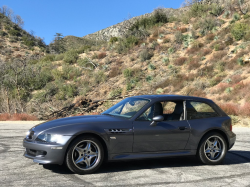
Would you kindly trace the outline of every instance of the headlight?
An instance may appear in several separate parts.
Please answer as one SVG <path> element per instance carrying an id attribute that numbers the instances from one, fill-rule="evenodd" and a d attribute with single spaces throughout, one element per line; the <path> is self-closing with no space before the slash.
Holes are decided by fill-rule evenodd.
<path id="1" fill-rule="evenodd" d="M 43 134 L 39 134 L 35 141 L 45 142 L 50 143 L 62 143 L 62 135 L 54 134 L 41 133 Z"/>

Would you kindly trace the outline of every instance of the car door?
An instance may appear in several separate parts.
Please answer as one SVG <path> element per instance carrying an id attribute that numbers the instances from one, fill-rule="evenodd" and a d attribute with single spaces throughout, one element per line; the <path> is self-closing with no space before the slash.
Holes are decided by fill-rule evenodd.
<path id="1" fill-rule="evenodd" d="M 178 103 L 178 108 L 176 104 L 173 108 L 172 106 L 172 111 L 166 110 L 165 111 L 165 107 L 160 107 L 165 102 L 159 102 L 155 103 L 150 107 L 138 118 L 133 122 L 134 130 L 134 135 L 133 152 L 156 152 L 171 151 L 184 150 L 188 140 L 189 139 L 190 129 L 189 125 L 186 119 L 184 104 L 184 101 L 165 101 L 167 102 L 171 102 L 175 104 Z M 152 118 L 158 115 L 164 115 L 164 121 L 158 122 L 156 126 L 149 126 L 152 122 Z M 161 103 L 161 105 L 158 104 Z"/>

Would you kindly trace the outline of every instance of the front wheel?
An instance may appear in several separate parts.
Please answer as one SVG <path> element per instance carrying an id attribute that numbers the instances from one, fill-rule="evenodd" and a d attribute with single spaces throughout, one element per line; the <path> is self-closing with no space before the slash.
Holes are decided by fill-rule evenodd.
<path id="1" fill-rule="evenodd" d="M 227 144 L 224 138 L 221 134 L 217 133 L 210 133 L 203 137 L 203 138 L 200 145 L 198 149 L 197 155 L 201 162 L 205 164 L 212 165 L 216 165 L 222 163 L 223 160 L 227 152 Z"/>
<path id="2" fill-rule="evenodd" d="M 102 145 L 99 140 L 94 137 L 90 136 L 82 136 L 73 141 L 73 142 L 70 146 L 66 155 L 66 164 L 69 169 L 73 172 L 79 174 L 87 174 L 92 173 L 98 169 L 101 165 L 103 161 L 104 157 L 104 151 Z"/>

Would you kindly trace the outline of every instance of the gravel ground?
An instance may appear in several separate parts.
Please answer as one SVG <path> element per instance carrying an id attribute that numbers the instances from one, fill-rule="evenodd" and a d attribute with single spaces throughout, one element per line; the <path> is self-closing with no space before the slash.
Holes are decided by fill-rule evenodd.
<path id="1" fill-rule="evenodd" d="M 0 186 L 88 186 L 186 186 L 237 186 L 250 186 L 250 128 L 236 127 L 232 130 L 237 134 L 237 140 L 233 149 L 228 152 L 223 165 L 215 166 L 210 166 L 202 165 L 197 161 L 195 157 L 185 157 L 131 161 L 112 162 L 104 165 L 94 174 L 88 175 L 77 175 L 70 172 L 65 166 L 51 165 L 39 165 L 23 157 L 24 149 L 22 146 L 22 141 L 27 130 L 39 122 L 0 122 Z"/>

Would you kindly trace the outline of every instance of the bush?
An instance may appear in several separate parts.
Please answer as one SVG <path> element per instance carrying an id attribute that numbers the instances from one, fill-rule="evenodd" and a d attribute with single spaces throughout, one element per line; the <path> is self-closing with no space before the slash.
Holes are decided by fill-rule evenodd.
<path id="1" fill-rule="evenodd" d="M 243 23 L 239 23 L 241 22 L 237 23 L 236 23 L 232 26 L 231 33 L 235 39 L 235 40 L 239 41 L 240 40 L 245 36 L 247 31 L 249 30 L 249 26 L 247 24 Z"/>
<path id="2" fill-rule="evenodd" d="M 150 50 L 147 49 L 145 49 L 141 51 L 139 55 L 141 60 L 141 62 L 143 62 L 147 60 L 150 60 L 153 56 L 154 54 L 148 51 Z"/>
<path id="3" fill-rule="evenodd" d="M 109 73 L 108 77 L 111 78 L 118 76 L 120 73 L 121 75 L 121 67 L 119 66 L 116 66 L 112 67 Z"/>
<path id="4" fill-rule="evenodd" d="M 55 57 L 55 61 L 58 61 L 63 60 L 64 56 L 64 54 L 62 52 L 61 54 L 57 54 Z"/>
<path id="5" fill-rule="evenodd" d="M 178 30 L 175 34 L 175 39 L 176 43 L 181 44 L 183 40 L 183 36 L 181 32 L 179 31 Z"/>
<path id="6" fill-rule="evenodd" d="M 7 34 L 7 33 L 1 30 L 0 32 L 0 36 L 6 36 Z"/>
<path id="7" fill-rule="evenodd" d="M 110 99 L 111 98 L 121 95 L 122 91 L 122 89 L 121 88 L 117 88 L 117 89 L 112 90 L 109 95 Z"/>
<path id="8" fill-rule="evenodd" d="M 175 65 L 180 66 L 184 64 L 187 60 L 187 58 L 185 57 L 181 57 L 177 59 L 174 61 L 174 63 Z"/>
<path id="9" fill-rule="evenodd" d="M 94 82 L 95 84 L 99 84 L 106 81 L 107 77 L 104 72 L 105 71 L 97 71 L 99 72 L 94 73 L 93 78 L 94 76 Z"/>
<path id="10" fill-rule="evenodd" d="M 102 59 L 106 57 L 106 53 L 104 52 L 98 54 L 98 59 Z"/>
<path id="11" fill-rule="evenodd" d="M 158 9 L 154 11 L 152 16 L 148 17 L 146 17 L 142 18 L 137 21 L 131 26 L 129 30 L 133 31 L 135 30 L 139 30 L 141 28 L 146 29 L 151 27 L 159 23 L 167 23 L 168 21 L 167 15 L 165 14 L 163 9 Z"/>
<path id="12" fill-rule="evenodd" d="M 118 41 L 118 38 L 116 37 L 111 37 L 109 41 L 109 42 L 113 44 L 114 43 Z"/>
<path id="13" fill-rule="evenodd" d="M 29 47 L 31 47 L 35 46 L 35 41 L 33 40 L 34 39 L 27 36 L 23 36 L 22 39 L 22 40 L 24 44 L 25 45 Z"/>
<path id="14" fill-rule="evenodd" d="M 130 69 L 125 69 L 123 72 L 124 77 L 126 78 L 130 78 L 132 75 L 132 70 Z"/>
<path id="15" fill-rule="evenodd" d="M 216 16 L 218 17 L 219 16 L 223 13 L 224 10 L 223 7 L 218 4 L 213 3 L 212 6 L 212 8 L 211 13 Z"/>
<path id="16" fill-rule="evenodd" d="M 63 84 L 59 85 L 59 90 L 57 94 L 55 95 L 58 100 L 66 100 L 68 98 L 74 98 L 72 97 L 77 96 L 78 93 L 77 88 L 74 84 Z"/>
<path id="17" fill-rule="evenodd" d="M 168 50 L 169 55 L 170 54 L 173 54 L 175 51 L 176 50 L 172 47 L 171 46 Z"/>
<path id="18" fill-rule="evenodd" d="M 21 36 L 20 31 L 13 29 L 11 29 L 8 33 L 13 36 Z"/>
<path id="19" fill-rule="evenodd" d="M 216 19 L 210 17 L 206 17 L 206 18 L 200 20 L 199 24 L 201 31 L 200 29 L 200 34 L 204 36 L 205 35 L 206 35 L 208 31 L 212 31 L 213 28 L 217 26 L 218 26 L 217 23 Z"/>
<path id="20" fill-rule="evenodd" d="M 78 58 L 78 54 L 76 50 L 69 50 L 71 51 L 67 51 L 64 55 L 63 61 L 66 63 L 71 64 L 76 63 L 76 62 Z"/>
<path id="21" fill-rule="evenodd" d="M 194 3 L 191 7 L 189 11 L 189 15 L 192 17 L 199 17 L 205 14 L 206 14 L 206 12 L 210 9 L 210 5 L 206 4 L 196 3 Z"/>
<path id="22" fill-rule="evenodd" d="M 148 69 L 151 70 L 155 70 L 157 68 L 152 64 L 151 63 L 148 65 Z"/>

